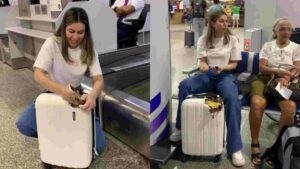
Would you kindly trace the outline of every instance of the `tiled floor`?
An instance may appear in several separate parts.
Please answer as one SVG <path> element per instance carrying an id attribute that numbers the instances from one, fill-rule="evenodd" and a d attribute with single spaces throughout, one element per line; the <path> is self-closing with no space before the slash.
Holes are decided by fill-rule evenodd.
<path id="1" fill-rule="evenodd" d="M 171 25 L 171 40 L 172 78 L 172 93 L 177 95 L 178 89 L 178 85 L 180 81 L 187 77 L 181 73 L 182 70 L 191 66 L 195 64 L 195 48 L 188 48 L 184 47 L 184 31 L 189 29 L 188 25 Z M 188 162 L 184 163 L 178 160 L 172 159 L 164 165 L 160 165 L 161 168 L 166 169 L 227 169 L 236 168 L 231 164 L 231 160 L 227 159 L 225 151 L 223 154 L 223 160 L 219 163 L 216 164 L 214 163 L 196 159 Z M 266 147 L 270 146 L 273 142 L 276 136 L 277 128 L 277 124 L 265 116 L 264 116 L 260 135 L 261 151 L 264 151 Z M 242 110 L 242 121 L 241 130 L 243 142 L 244 146 L 242 150 L 247 161 L 247 164 L 241 168 L 247 169 L 254 168 L 250 161 L 250 135 L 248 118 L 249 110 Z M 238 37 L 240 41 L 240 46 L 242 50 L 243 34 L 243 28 L 233 29 L 232 32 Z M 173 99 L 172 102 L 172 112 L 173 110 L 172 118 L 174 123 L 175 123 L 178 101 Z"/>
<path id="2" fill-rule="evenodd" d="M 20 112 L 31 102 L 37 97 L 42 89 L 33 81 L 33 72 L 28 69 L 13 70 L 8 66 L 0 62 L 0 169 L 38 169 L 42 168 L 39 153 L 37 139 L 29 138 L 22 135 L 18 132 L 15 126 L 15 122 Z M 145 158 L 123 144 L 108 134 L 106 134 L 108 149 L 102 153 L 90 167 L 92 169 L 138 169 L 149 168 L 149 162 Z"/>

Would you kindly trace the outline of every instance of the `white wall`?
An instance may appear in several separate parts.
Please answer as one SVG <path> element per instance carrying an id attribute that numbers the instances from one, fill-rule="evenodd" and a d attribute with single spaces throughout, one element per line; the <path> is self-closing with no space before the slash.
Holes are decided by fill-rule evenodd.
<path id="1" fill-rule="evenodd" d="M 12 8 L 10 7 L 0 7 L 0 34 L 6 34 L 7 32 L 7 30 L 5 29 L 7 26 L 6 24 L 8 19 L 8 15 L 9 13 Z"/>
<path id="2" fill-rule="evenodd" d="M 256 28 L 261 28 L 262 30 L 262 44 L 265 42 L 270 41 L 272 38 L 272 26 L 274 21 L 276 17 L 277 4 L 277 0 L 245 0 L 245 29 Z"/>
<path id="3" fill-rule="evenodd" d="M 258 28 L 262 28 L 262 43 L 269 41 L 272 39 L 272 27 L 273 23 L 277 17 L 283 16 L 287 16 L 288 17 L 293 21 L 293 25 L 296 27 L 300 27 L 300 15 L 299 11 L 300 7 L 300 0 L 245 0 L 245 29 L 253 28 L 256 27 Z"/>
<path id="4" fill-rule="evenodd" d="M 300 1 L 298 0 L 278 0 L 277 11 L 277 17 L 284 16 L 289 17 L 293 22 L 293 26 L 296 27 L 300 27 Z"/>
<path id="5" fill-rule="evenodd" d="M 95 48 L 99 54 L 118 49 L 117 48 L 117 19 L 115 14 L 111 8 L 106 5 L 101 1 L 103 0 L 91 0 L 91 1 L 69 2 L 59 16 L 56 22 L 56 25 L 60 25 L 61 22 L 63 18 L 65 12 L 69 9 L 73 7 L 79 7 L 84 9 L 87 13 L 89 17 L 90 25 Z"/>

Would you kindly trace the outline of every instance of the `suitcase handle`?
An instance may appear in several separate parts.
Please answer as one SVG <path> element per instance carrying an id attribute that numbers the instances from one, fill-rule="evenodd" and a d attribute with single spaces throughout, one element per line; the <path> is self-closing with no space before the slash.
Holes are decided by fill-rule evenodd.
<path id="1" fill-rule="evenodd" d="M 216 98 L 221 97 L 217 94 L 213 93 L 209 92 L 210 93 L 206 93 L 194 94 L 190 95 L 186 98 Z"/>

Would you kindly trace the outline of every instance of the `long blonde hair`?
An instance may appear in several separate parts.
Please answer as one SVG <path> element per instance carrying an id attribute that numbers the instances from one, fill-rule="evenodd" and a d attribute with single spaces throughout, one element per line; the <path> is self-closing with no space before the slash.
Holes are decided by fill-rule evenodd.
<path id="1" fill-rule="evenodd" d="M 88 16 L 86 12 L 81 8 L 71 8 L 66 12 L 64 16 L 61 24 L 57 31 L 56 30 L 55 36 L 60 37 L 61 37 L 61 49 L 62 55 L 65 61 L 69 63 L 73 62 L 72 61 L 69 56 L 68 51 L 69 44 L 66 35 L 66 27 L 71 24 L 80 22 L 84 24 L 85 26 L 85 33 L 84 38 L 81 43 L 82 53 L 81 58 L 81 62 L 84 64 L 91 65 L 93 60 L 94 54 L 93 40 L 92 39 L 91 33 Z"/>

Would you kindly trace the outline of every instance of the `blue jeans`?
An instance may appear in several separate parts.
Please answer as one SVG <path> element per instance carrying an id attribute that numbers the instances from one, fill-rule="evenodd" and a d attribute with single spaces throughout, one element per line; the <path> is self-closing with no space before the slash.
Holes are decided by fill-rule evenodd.
<path id="1" fill-rule="evenodd" d="M 238 96 L 238 90 L 237 86 L 235 82 L 235 77 L 229 72 L 223 72 L 218 75 L 211 69 L 208 72 L 190 77 L 182 81 L 179 86 L 179 102 L 178 106 L 176 124 L 176 128 L 180 130 L 181 128 L 181 106 L 183 101 L 188 95 L 193 94 L 209 92 L 215 91 L 223 98 L 225 109 L 225 114 L 227 130 L 227 144 L 226 146 L 228 154 L 230 155 L 242 149 L 242 142 L 240 133 L 241 117 L 241 107 L 240 102 Z"/>
<path id="2" fill-rule="evenodd" d="M 16 125 L 19 131 L 24 135 L 37 138 L 37 132 L 36 115 L 35 102 L 33 102 L 21 113 L 16 123 Z M 96 120 L 96 149 L 98 153 L 102 152 L 105 148 L 106 147 L 105 138 L 104 134 L 100 126 L 100 124 L 99 120 Z"/>

